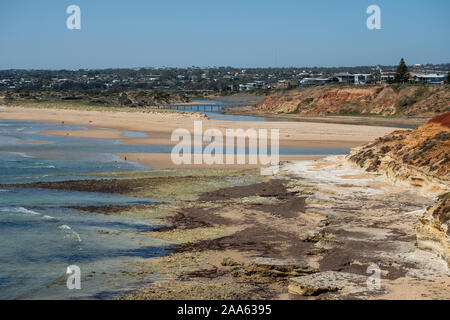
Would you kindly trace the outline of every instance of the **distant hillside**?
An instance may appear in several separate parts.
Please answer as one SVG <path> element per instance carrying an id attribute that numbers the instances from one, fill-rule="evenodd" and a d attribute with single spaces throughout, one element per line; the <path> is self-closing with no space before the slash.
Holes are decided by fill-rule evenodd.
<path id="1" fill-rule="evenodd" d="M 80 104 L 93 106 L 116 107 L 143 107 L 161 104 L 176 104 L 189 102 L 190 98 L 178 91 L 148 90 L 134 89 L 136 90 L 107 90 L 103 91 L 95 90 L 65 91 L 54 91 L 52 90 L 7 92 L 4 97 L 0 96 L 0 103 L 15 103 L 17 104 L 29 102 L 35 103 L 44 102 L 71 102 L 74 104 Z"/>
<path id="2" fill-rule="evenodd" d="M 366 87 L 346 86 L 330 86 L 311 87 L 295 90 L 280 92 L 267 96 L 264 101 L 256 106 L 256 110 L 272 113 L 286 113 L 302 115 L 368 115 L 401 116 L 432 117 L 441 113 L 450 111 L 450 86 L 414 86 L 410 85 L 385 87 L 381 86 Z"/>

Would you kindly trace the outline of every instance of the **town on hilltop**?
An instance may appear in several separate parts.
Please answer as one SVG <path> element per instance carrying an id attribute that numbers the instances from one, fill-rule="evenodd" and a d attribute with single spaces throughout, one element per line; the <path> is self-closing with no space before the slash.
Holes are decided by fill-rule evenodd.
<path id="1" fill-rule="evenodd" d="M 67 70 L 0 70 L 0 90 L 81 90 L 134 89 L 177 90 L 189 95 L 207 94 L 216 93 L 229 94 L 234 92 L 263 91 L 293 88 L 299 86 L 318 85 L 332 82 L 350 84 L 388 84 L 393 83 L 397 66 L 362 66 L 356 67 L 260 68 L 206 67 L 173 68 L 169 67 L 154 68 L 108 69 L 97 70 L 91 69 Z M 417 64 L 408 67 L 410 75 L 409 82 L 416 83 L 444 84 L 450 69 L 450 64 L 424 65 Z"/>

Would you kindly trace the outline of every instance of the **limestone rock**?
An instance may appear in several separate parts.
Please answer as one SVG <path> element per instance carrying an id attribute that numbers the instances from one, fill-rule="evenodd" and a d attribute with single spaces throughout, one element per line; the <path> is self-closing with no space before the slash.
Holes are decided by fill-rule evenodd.
<path id="1" fill-rule="evenodd" d="M 265 258 L 261 257 L 255 259 L 248 265 L 244 267 L 241 271 L 246 275 L 257 275 L 267 277 L 292 277 L 297 276 L 306 275 L 319 271 L 303 263 L 294 261 L 280 259 L 270 258 Z"/>
<path id="2" fill-rule="evenodd" d="M 450 267 L 450 198 L 447 198 L 440 201 L 435 205 L 427 210 L 420 219 L 421 224 L 417 229 L 417 244 L 420 249 L 432 250 L 441 256 L 447 263 Z"/>
<path id="3" fill-rule="evenodd" d="M 326 236 L 324 233 L 319 230 L 309 230 L 299 235 L 299 239 L 302 241 L 314 243 L 316 243 L 320 240 Z"/>
<path id="4" fill-rule="evenodd" d="M 338 248 L 342 247 L 343 243 L 341 241 L 333 239 L 321 239 L 315 244 L 315 248 L 320 249 L 329 250 Z"/>
<path id="5" fill-rule="evenodd" d="M 288 289 L 290 293 L 306 296 L 316 296 L 325 293 L 330 293 L 351 294 L 366 291 L 367 289 L 366 285 L 367 277 L 359 275 L 348 273 L 332 271 L 323 272 L 301 277 L 297 277 L 290 279 Z"/>

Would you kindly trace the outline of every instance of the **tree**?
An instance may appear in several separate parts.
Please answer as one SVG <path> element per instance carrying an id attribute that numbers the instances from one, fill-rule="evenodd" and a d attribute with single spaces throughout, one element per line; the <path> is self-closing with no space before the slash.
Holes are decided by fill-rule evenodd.
<path id="1" fill-rule="evenodd" d="M 408 81 L 410 76 L 408 69 L 403 58 L 401 58 L 401 60 L 397 68 L 394 80 L 395 83 L 404 83 Z"/>
<path id="2" fill-rule="evenodd" d="M 446 83 L 449 84 L 450 84 L 450 73 L 449 71 L 446 77 Z"/>

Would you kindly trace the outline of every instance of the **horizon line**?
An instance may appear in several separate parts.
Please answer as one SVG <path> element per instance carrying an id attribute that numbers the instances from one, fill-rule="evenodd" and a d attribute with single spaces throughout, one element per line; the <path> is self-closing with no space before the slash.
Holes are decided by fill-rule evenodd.
<path id="1" fill-rule="evenodd" d="M 252 66 L 206 66 L 161 66 L 117 67 L 107 67 L 91 68 L 87 67 L 73 68 L 4 68 L 0 68 L 0 71 L 8 71 L 12 70 L 23 71 L 68 71 L 91 70 L 112 70 L 116 69 L 120 70 L 133 69 L 192 69 L 196 68 L 203 69 L 216 69 L 220 68 L 243 69 L 249 69 L 247 70 L 256 69 L 306 69 L 321 68 L 325 69 L 340 68 L 351 68 L 374 67 L 394 67 L 399 64 L 386 65 L 380 64 L 375 64 L 373 65 L 366 65 L 344 66 L 263 66 L 258 67 Z M 406 66 L 413 66 L 417 65 L 426 66 L 431 66 L 450 65 L 450 62 L 444 62 L 440 63 L 412 64 Z"/>

